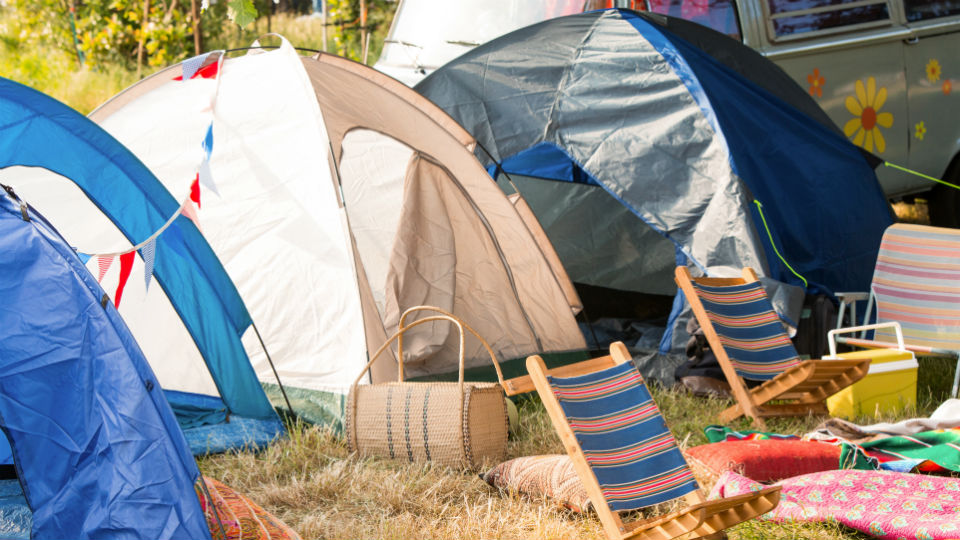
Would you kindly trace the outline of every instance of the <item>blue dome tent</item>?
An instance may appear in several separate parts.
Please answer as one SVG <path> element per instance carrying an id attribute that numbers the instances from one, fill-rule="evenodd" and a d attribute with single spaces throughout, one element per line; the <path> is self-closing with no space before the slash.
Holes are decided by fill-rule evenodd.
<path id="1" fill-rule="evenodd" d="M 200 475 L 185 440 L 155 378 L 132 336 L 100 287 L 73 250 L 46 221 L 5 186 L 0 192 L 0 375 L 0 444 L 13 458 L 17 479 L 0 480 L 0 534 L 5 538 L 97 539 L 112 538 L 167 539 L 177 538 L 210 539 L 210 532 L 195 490 Z"/>
<path id="2" fill-rule="evenodd" d="M 606 10 L 558 18 L 524 28 L 475 48 L 427 77 L 414 88 L 449 113 L 478 140 L 477 156 L 502 185 L 508 180 L 526 197 L 575 283 L 676 297 L 670 322 L 677 320 L 685 305 L 671 278 L 674 264 L 688 264 L 707 274 L 723 277 L 749 265 L 770 279 L 816 292 L 866 290 L 881 236 L 892 219 L 869 158 L 847 141 L 803 91 L 790 83 L 780 69 L 743 45 L 703 27 L 665 17 L 626 10 Z M 682 348 L 686 337 L 670 323 L 660 345 L 661 352 Z"/>
<path id="3" fill-rule="evenodd" d="M 230 278 L 192 221 L 179 215 L 156 240 L 153 273 L 155 285 L 146 290 L 156 301 L 143 308 L 127 299 L 128 308 L 140 308 L 139 316 L 149 322 L 166 317 L 182 325 L 182 341 L 197 351 L 198 365 L 182 370 L 173 343 L 157 343 L 147 355 L 195 453 L 217 452 L 232 448 L 265 444 L 284 433 L 284 426 L 267 399 L 240 340 L 252 321 Z M 39 176 L 47 182 L 71 183 L 80 189 L 68 203 L 75 207 L 91 202 L 117 227 L 118 237 L 132 247 L 162 228 L 180 206 L 151 173 L 131 152 L 91 121 L 60 102 L 18 83 L 0 78 L 0 180 L 23 194 Z M 85 223 L 60 221 L 61 216 L 54 216 L 67 238 Z M 134 336 L 142 344 L 150 340 L 149 324 Z M 194 379 L 207 380 L 206 391 L 191 391 Z"/>

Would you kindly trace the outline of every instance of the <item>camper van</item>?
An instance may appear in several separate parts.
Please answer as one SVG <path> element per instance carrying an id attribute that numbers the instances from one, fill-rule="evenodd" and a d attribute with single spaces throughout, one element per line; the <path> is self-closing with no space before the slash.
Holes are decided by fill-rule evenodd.
<path id="1" fill-rule="evenodd" d="M 960 0 L 590 0 L 580 6 L 582 10 L 622 7 L 680 17 L 700 23 L 742 41 L 780 65 L 823 108 L 852 142 L 888 162 L 960 185 Z M 573 8 L 559 1 L 525 0 L 444 3 L 444 9 L 425 10 L 430 0 L 402 0 L 377 67 L 411 84 L 454 57 L 487 40 L 534 21 L 529 18 L 564 14 Z M 936 225 L 960 227 L 960 191 L 881 164 L 876 171 L 886 194 L 893 199 L 922 197 L 928 200 L 931 220 Z M 439 49 L 417 41 L 416 36 L 432 35 L 428 27 L 444 34 L 440 40 L 449 57 L 437 53 Z M 458 38 L 454 26 L 431 19 L 471 21 L 465 28 L 469 38 Z M 523 12 L 525 19 L 519 23 L 505 16 Z M 520 9 L 526 4 L 548 6 L 540 10 Z M 494 11 L 500 24 L 484 24 Z"/>

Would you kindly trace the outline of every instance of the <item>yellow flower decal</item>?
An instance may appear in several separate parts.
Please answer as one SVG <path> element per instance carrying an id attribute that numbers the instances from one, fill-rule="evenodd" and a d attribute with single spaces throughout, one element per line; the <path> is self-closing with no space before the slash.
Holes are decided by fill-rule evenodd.
<path id="1" fill-rule="evenodd" d="M 885 140 L 879 128 L 890 128 L 893 124 L 894 119 L 892 113 L 879 111 L 885 103 L 887 96 L 887 89 L 883 86 L 877 92 L 875 77 L 868 77 L 866 88 L 861 80 L 857 80 L 855 86 L 856 96 L 847 96 L 845 104 L 847 109 L 854 117 L 844 125 L 844 132 L 847 137 L 853 137 L 853 143 L 871 152 L 876 148 L 877 152 L 881 153 L 885 151 Z"/>
<path id="2" fill-rule="evenodd" d="M 938 81 L 940 78 L 942 70 L 938 60 L 934 59 L 930 59 L 926 65 L 926 74 L 928 81 L 932 83 Z"/>
<path id="3" fill-rule="evenodd" d="M 924 136 L 927 131 L 924 124 L 924 121 L 920 121 L 919 123 L 915 124 L 915 137 L 919 140 L 923 140 Z"/>

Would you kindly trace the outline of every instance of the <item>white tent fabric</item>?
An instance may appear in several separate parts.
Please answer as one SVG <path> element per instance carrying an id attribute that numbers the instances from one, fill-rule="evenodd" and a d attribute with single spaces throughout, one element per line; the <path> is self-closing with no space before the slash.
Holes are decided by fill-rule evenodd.
<path id="1" fill-rule="evenodd" d="M 473 139 L 440 110 L 405 86 L 362 65 L 334 56 L 301 57 L 285 40 L 280 48 L 226 59 L 212 54 L 204 65 L 220 62 L 217 76 L 177 80 L 182 68 L 173 66 L 129 88 L 90 115 L 139 157 L 175 196 L 188 191 L 206 154 L 200 143 L 212 122 L 213 145 L 208 166 L 219 195 L 203 186 L 199 219 L 203 232 L 241 294 L 285 386 L 343 394 L 357 376 L 371 353 L 395 330 L 401 310 L 431 301 L 465 319 L 490 341 L 502 360 L 532 353 L 584 348 L 585 344 L 573 317 L 577 302 L 567 276 L 547 263 L 552 247 L 537 240 L 543 231 L 530 229 L 472 154 Z M 456 354 L 449 354 L 456 341 L 449 328 L 424 324 L 409 338 L 409 376 L 451 371 Z M 249 331 L 243 340 L 261 382 L 275 381 L 260 342 Z M 383 361 L 372 377 L 376 381 L 395 377 L 396 366 Z M 487 362 L 478 346 L 471 346 L 468 362 L 472 367 Z"/>
<path id="2" fill-rule="evenodd" d="M 102 119 L 97 112 L 92 117 L 142 159 L 173 194 L 187 191 L 204 156 L 200 142 L 212 120 L 214 144 L 209 165 L 220 197 L 206 190 L 201 200 L 200 218 L 203 231 L 240 292 L 272 355 L 283 360 L 281 375 L 286 384 L 329 391 L 352 382 L 348 360 L 365 355 L 359 299 L 343 221 L 327 163 L 329 145 L 318 105 L 295 52 L 247 54 L 241 61 L 226 62 L 218 80 L 199 78 L 163 85 L 132 100 L 121 112 Z M 263 349 L 251 338 L 247 351 L 258 374 L 272 374 Z M 305 330 L 323 328 L 323 333 Z M 215 95 L 214 110 L 208 111 Z M 316 309 L 325 304 L 333 309 Z"/>
<path id="3" fill-rule="evenodd" d="M 582 12 L 584 0 L 458 0 L 454 2 L 438 2 L 430 0 L 400 0 L 392 25 L 375 68 L 411 86 L 434 70 L 478 45 L 522 27 L 551 18 Z"/>

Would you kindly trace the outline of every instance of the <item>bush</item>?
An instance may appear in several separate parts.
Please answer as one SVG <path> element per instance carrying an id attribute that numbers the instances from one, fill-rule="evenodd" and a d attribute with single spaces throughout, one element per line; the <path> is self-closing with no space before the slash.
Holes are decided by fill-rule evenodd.
<path id="1" fill-rule="evenodd" d="M 87 66 L 101 66 L 107 64 L 119 64 L 128 68 L 136 67 L 140 39 L 144 40 L 144 65 L 155 67 L 171 64 L 194 54 L 193 35 L 189 0 L 148 0 L 147 19 L 143 20 L 143 0 L 88 0 L 76 6 L 75 16 L 71 17 L 70 7 L 65 0 L 10 0 L 8 4 L 16 14 L 22 40 L 30 44 L 49 43 L 62 50 L 78 55 Z M 204 11 L 201 17 L 203 35 L 207 38 L 214 38 L 221 32 L 226 20 L 227 4 L 221 2 Z"/>

